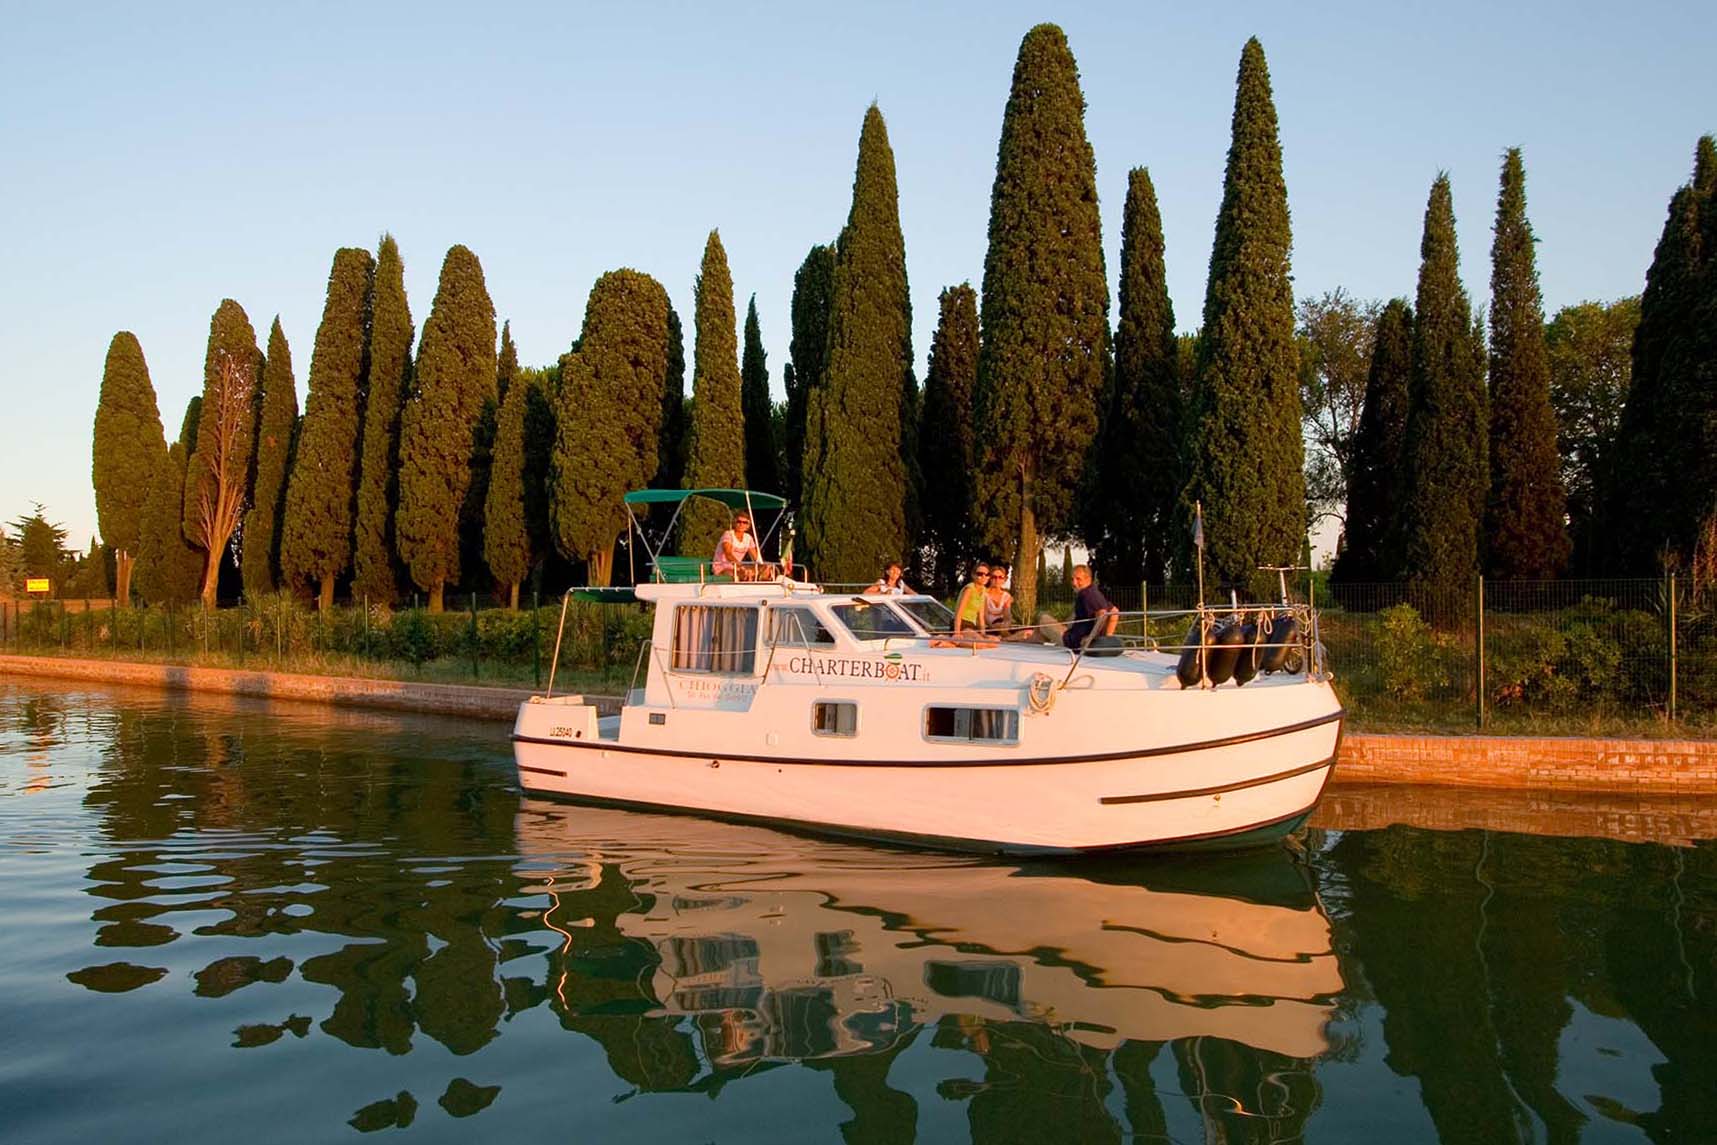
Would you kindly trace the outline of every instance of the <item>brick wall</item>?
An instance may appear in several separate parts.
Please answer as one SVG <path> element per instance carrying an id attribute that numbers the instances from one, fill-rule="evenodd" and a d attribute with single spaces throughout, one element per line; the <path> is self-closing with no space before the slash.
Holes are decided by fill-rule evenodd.
<path id="1" fill-rule="evenodd" d="M 1696 796 L 1717 795 L 1717 742 L 1534 737 L 1350 734 L 1344 738 L 1335 774 L 1336 783 L 1409 783 L 1525 789 L 1652 792 Z"/>

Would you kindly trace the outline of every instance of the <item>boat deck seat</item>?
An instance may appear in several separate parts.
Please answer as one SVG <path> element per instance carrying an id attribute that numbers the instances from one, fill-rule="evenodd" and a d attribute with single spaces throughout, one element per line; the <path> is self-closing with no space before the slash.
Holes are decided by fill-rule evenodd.
<path id="1" fill-rule="evenodd" d="M 730 574 L 715 575 L 710 571 L 711 562 L 699 557 L 691 556 L 659 555 L 654 559 L 655 579 L 663 583 L 731 583 L 733 579 Z"/>

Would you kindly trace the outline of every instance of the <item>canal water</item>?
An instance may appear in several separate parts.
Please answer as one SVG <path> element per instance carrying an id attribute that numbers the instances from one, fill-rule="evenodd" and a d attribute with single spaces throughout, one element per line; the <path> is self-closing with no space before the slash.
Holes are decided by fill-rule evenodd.
<path id="1" fill-rule="evenodd" d="M 590 809 L 520 798 L 501 726 L 228 699 L 0 682 L 0 1141 L 23 1143 L 122 1141 L 311 1142 L 393 1134 L 420 1141 L 735 1142 L 1108 1142 L 1717 1141 L 1717 852 L 1712 805 L 1337 788 L 1300 846 L 1236 857 L 1017 865 L 858 846 L 700 820 Z"/>

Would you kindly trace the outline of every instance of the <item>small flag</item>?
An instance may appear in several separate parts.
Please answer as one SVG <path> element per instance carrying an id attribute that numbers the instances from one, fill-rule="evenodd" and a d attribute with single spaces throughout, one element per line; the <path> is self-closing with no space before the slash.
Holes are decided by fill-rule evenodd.
<path id="1" fill-rule="evenodd" d="M 1196 547 L 1202 550 L 1205 546 L 1204 529 L 1202 514 L 1202 502 L 1195 502 L 1195 519 L 1193 525 L 1193 542 Z"/>

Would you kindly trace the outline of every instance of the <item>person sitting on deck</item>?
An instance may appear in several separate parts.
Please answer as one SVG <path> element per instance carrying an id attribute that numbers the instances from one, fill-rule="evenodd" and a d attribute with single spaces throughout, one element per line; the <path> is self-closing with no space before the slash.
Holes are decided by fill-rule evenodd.
<path id="1" fill-rule="evenodd" d="M 756 538 L 751 532 L 751 520 L 749 514 L 742 512 L 736 515 L 732 528 L 724 532 L 716 548 L 712 563 L 712 570 L 715 575 L 732 575 L 736 581 L 752 581 L 774 578 L 773 566 L 763 563 Z"/>
<path id="2" fill-rule="evenodd" d="M 1039 627 L 1046 637 L 1053 639 L 1058 636 L 1065 647 L 1077 651 L 1084 649 L 1095 628 L 1097 637 L 1112 636 L 1118 626 L 1119 612 L 1095 585 L 1089 565 L 1079 564 L 1072 571 L 1072 583 L 1076 591 L 1073 623 L 1063 624 L 1047 613 L 1041 614 Z"/>
<path id="3" fill-rule="evenodd" d="M 864 590 L 864 594 L 909 595 L 914 591 L 904 582 L 902 566 L 898 562 L 890 561 L 886 567 L 883 576 Z"/>
<path id="4" fill-rule="evenodd" d="M 1035 633 L 1030 627 L 1018 626 L 1014 623 L 1012 607 L 1014 599 L 1006 587 L 1009 575 L 1008 565 L 997 561 L 991 565 L 988 586 L 983 599 L 983 630 L 1001 640 L 1016 641 L 1035 639 Z"/>
<path id="5" fill-rule="evenodd" d="M 957 638 L 972 638 L 984 634 L 984 598 L 991 572 L 989 565 L 985 562 L 979 562 L 974 567 L 970 582 L 964 587 L 956 603 L 953 634 Z"/>

